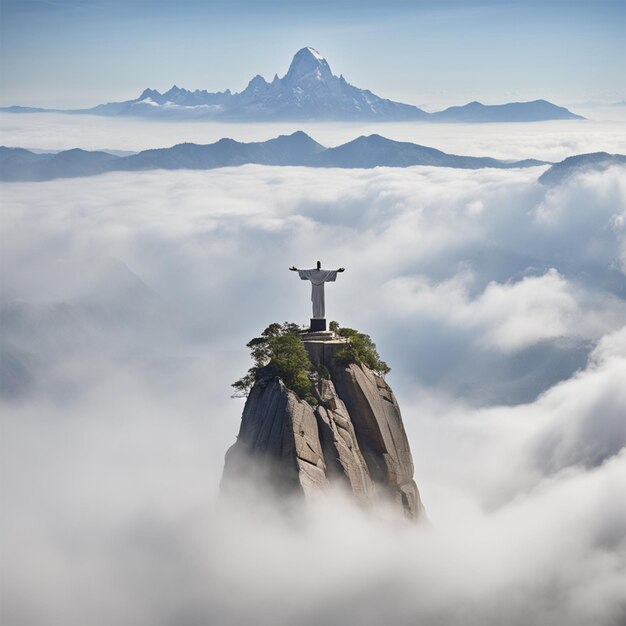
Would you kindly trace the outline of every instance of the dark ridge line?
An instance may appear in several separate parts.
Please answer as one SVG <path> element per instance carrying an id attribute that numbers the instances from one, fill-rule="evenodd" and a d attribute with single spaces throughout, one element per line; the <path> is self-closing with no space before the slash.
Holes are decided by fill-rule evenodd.
<path id="1" fill-rule="evenodd" d="M 321 168 L 366 169 L 377 167 L 400 167 L 427 166 L 472 169 L 493 168 L 506 169 L 546 165 L 550 162 L 533 159 L 514 161 L 450 154 L 433 148 L 412 143 L 391 140 L 376 134 L 360 137 L 339 146 L 328 148 L 318 143 L 301 130 L 289 135 L 284 135 L 262 142 L 243 143 L 230 138 L 223 138 L 211 144 L 180 143 L 168 148 L 155 148 L 124 156 L 101 151 L 88 151 L 76 148 L 55 153 L 35 153 L 22 148 L 0 147 L 0 182 L 35 182 L 66 178 L 85 177 L 119 171 L 181 170 L 205 170 L 253 164 L 269 166 L 299 166 Z"/>

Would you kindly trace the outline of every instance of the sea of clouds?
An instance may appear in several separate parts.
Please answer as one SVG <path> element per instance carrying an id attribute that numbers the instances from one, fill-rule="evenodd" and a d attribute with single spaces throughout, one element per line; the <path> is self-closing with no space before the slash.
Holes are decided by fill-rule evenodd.
<path id="1" fill-rule="evenodd" d="M 530 123 L 464 124 L 343 122 L 333 123 L 298 122 L 288 123 L 218 123 L 203 121 L 165 121 L 53 113 L 31 114 L 15 114 L 0 112 L 0 143 L 7 146 L 52 152 L 73 149 L 116 151 L 124 153 L 166 147 L 185 142 L 207 145 L 227 136 L 238 141 L 265 141 L 278 135 L 303 130 L 324 146 L 335 147 L 363 135 L 379 134 L 397 141 L 404 141 L 437 148 L 449 153 L 515 160 L 532 158 L 555 162 L 572 155 L 593 152 L 626 153 L 626 107 L 611 107 L 604 109 L 574 109 L 579 113 L 590 117 L 583 121 L 557 121 Z"/>
<path id="2" fill-rule="evenodd" d="M 553 189 L 536 182 L 545 168 L 470 171 L 423 167 L 350 171 L 248 166 L 200 172 L 164 171 L 107 174 L 90 178 L 2 185 L 2 249 L 0 253 L 2 366 L 1 507 L 2 548 L 0 621 L 9 625 L 300 624 L 626 624 L 626 264 L 626 174 L 623 168 L 584 173 Z M 388 379 L 400 402 L 430 527 L 415 526 L 381 512 L 365 515 L 337 494 L 311 504 L 305 515 L 281 518 L 268 506 L 217 501 L 224 453 L 236 436 L 243 401 L 231 399 L 229 385 L 250 367 L 245 343 L 273 321 L 309 321 L 309 290 L 286 268 L 312 266 L 319 258 L 325 266 L 347 268 L 327 290 L 328 317 L 371 334 L 392 369 Z M 451 125 L 421 143 L 461 153 L 512 158 L 566 156 L 583 146 L 625 152 L 618 124 L 599 132 L 557 124 L 474 127 L 475 151 L 465 126 L 454 139 Z M 148 134 L 100 135 L 88 124 L 80 142 L 67 146 L 65 133 L 27 135 L 44 117 L 9 124 L 3 116 L 4 144 L 46 149 L 73 146 L 135 150 L 147 146 Z M 177 142 L 183 125 L 154 125 L 153 146 Z M 424 128 L 415 124 L 404 138 L 415 141 Z M 337 137 L 354 129 L 336 126 L 325 131 Z"/>

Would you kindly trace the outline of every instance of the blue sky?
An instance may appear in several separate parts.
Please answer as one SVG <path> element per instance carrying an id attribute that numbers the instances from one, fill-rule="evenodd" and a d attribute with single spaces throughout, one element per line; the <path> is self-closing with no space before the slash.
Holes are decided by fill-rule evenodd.
<path id="1" fill-rule="evenodd" d="M 483 1 L 429 0 L 425 1 L 237 0 L 0 0 L 1 53 L 0 104 L 76 107 L 135 97 L 147 86 L 164 91 L 174 83 L 191 89 L 241 90 L 256 73 L 271 79 L 275 73 L 283 76 L 294 53 L 303 46 L 312 45 L 327 58 L 334 72 L 360 87 L 370 89 L 379 95 L 419 105 L 459 104 L 475 99 L 490 103 L 543 97 L 562 104 L 591 100 L 612 101 L 626 99 L 626 47 L 623 41 L 626 28 L 626 0 L 487 0 Z"/>

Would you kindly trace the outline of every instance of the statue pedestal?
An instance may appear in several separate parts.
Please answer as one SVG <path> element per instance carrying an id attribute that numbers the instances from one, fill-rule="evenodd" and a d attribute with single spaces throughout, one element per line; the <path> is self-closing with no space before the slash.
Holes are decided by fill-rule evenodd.
<path id="1" fill-rule="evenodd" d="M 326 322 L 326 318 L 311 318 L 310 323 L 310 331 L 312 332 L 327 331 Z"/>

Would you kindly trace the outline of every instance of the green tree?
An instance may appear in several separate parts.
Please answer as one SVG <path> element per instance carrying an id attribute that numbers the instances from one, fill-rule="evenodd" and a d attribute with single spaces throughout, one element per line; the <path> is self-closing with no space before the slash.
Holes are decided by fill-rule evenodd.
<path id="1" fill-rule="evenodd" d="M 308 375 L 313 366 L 298 334 L 300 328 L 295 324 L 286 322 L 283 324 L 273 323 L 264 330 L 260 337 L 253 338 L 247 345 L 250 350 L 254 365 L 245 376 L 232 384 L 235 391 L 232 397 L 243 397 L 247 396 L 251 388 L 258 379 L 265 377 L 280 377 L 288 388 L 294 391 L 301 398 L 311 403 L 317 403 L 311 393 L 312 385 Z"/>
<path id="2" fill-rule="evenodd" d="M 330 322 L 330 329 L 339 335 L 349 340 L 346 345 L 336 352 L 335 357 L 335 361 L 340 364 L 351 364 L 349 363 L 363 364 L 381 376 L 383 376 L 389 372 L 390 368 L 385 361 L 381 360 L 374 343 L 369 335 L 359 332 L 354 329 L 346 327 L 342 329 L 336 321 Z"/>

